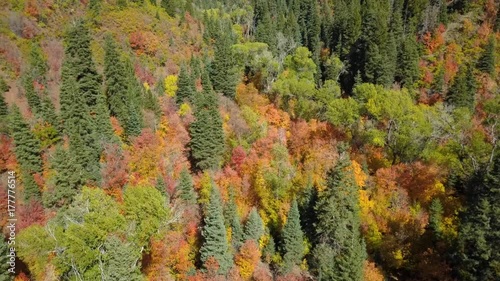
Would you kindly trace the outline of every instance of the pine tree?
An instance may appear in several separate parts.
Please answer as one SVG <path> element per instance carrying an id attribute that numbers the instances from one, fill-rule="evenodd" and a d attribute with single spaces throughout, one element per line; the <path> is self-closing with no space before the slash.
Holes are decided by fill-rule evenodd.
<path id="1" fill-rule="evenodd" d="M 491 75 L 495 75 L 495 53 L 496 55 L 495 48 L 495 38 L 492 34 L 489 39 L 487 45 L 486 45 L 483 53 L 478 62 L 478 68 L 482 71 Z"/>
<path id="2" fill-rule="evenodd" d="M 264 227 L 263 222 L 255 207 L 249 212 L 248 218 L 244 228 L 244 240 L 250 240 L 250 239 L 254 240 L 258 243 L 260 239 L 264 233 Z"/>
<path id="3" fill-rule="evenodd" d="M 303 241 L 304 235 L 301 229 L 300 221 L 300 217 L 297 202 L 295 199 L 293 201 L 287 217 L 287 220 L 282 232 L 282 249 L 284 265 L 285 271 L 289 271 L 293 266 L 301 264 L 304 251 L 304 245 Z"/>
<path id="4" fill-rule="evenodd" d="M 204 239 L 203 245 L 200 250 L 200 258 L 204 265 L 212 256 L 218 262 L 219 268 L 219 274 L 226 274 L 232 265 L 232 257 L 228 245 L 224 223 L 222 204 L 218 188 L 214 187 L 211 192 L 209 202 L 206 210 L 206 214 L 204 220 L 205 224 L 202 231 L 202 235 Z"/>
<path id="5" fill-rule="evenodd" d="M 222 155 L 225 149 L 225 144 L 222 119 L 218 110 L 218 99 L 211 89 L 205 89 L 202 94 L 198 94 L 195 100 L 195 104 L 194 113 L 195 121 L 191 123 L 189 130 L 191 137 L 190 148 L 191 146 L 191 156 L 194 161 L 195 167 L 202 170 L 213 168 L 217 168 L 222 160 Z"/>
<path id="6" fill-rule="evenodd" d="M 195 88 L 194 82 L 185 65 L 181 65 L 180 72 L 178 78 L 178 89 L 176 93 L 176 103 L 179 105 L 187 101 L 192 102 L 193 97 L 196 91 Z"/>
<path id="7" fill-rule="evenodd" d="M 9 254 L 9 246 L 5 240 L 4 234 L 0 235 L 0 253 L 2 253 L 0 257 L 0 281 L 10 281 L 14 279 L 12 275 L 7 271 L 10 267 L 9 263 L 10 259 L 7 255 L 8 252 Z"/>
<path id="8" fill-rule="evenodd" d="M 439 198 L 436 198 L 432 200 L 429 210 L 429 226 L 432 231 L 434 235 L 437 239 L 440 239 L 442 234 L 441 228 L 443 212 L 443 207 Z"/>
<path id="9" fill-rule="evenodd" d="M 223 30 L 219 30 L 218 38 L 216 39 L 214 47 L 214 59 L 210 65 L 210 77 L 215 91 L 224 95 L 230 98 L 234 98 L 235 94 L 235 88 L 238 81 L 238 78 L 236 70 L 236 64 L 233 58 L 232 49 L 232 34 L 229 26 Z"/>
<path id="10" fill-rule="evenodd" d="M 362 280 L 363 276 L 363 264 L 366 257 L 365 245 L 360 233 L 360 224 L 358 190 L 351 171 L 348 170 L 350 162 L 348 156 L 342 155 L 337 165 L 327 174 L 327 188 L 320 195 L 316 205 L 316 209 L 318 220 L 315 226 L 317 237 L 317 244 L 313 252 L 314 260 L 314 269 L 319 280 Z"/>
<path id="11" fill-rule="evenodd" d="M 10 117 L 10 127 L 11 135 L 14 139 L 15 147 L 14 151 L 18 162 L 21 166 L 21 170 L 27 173 L 37 173 L 42 171 L 42 162 L 40 148 L 41 144 L 31 131 L 28 124 L 25 121 L 18 107 L 14 105 Z"/>
<path id="12" fill-rule="evenodd" d="M 35 89 L 33 82 L 33 77 L 29 74 L 25 74 L 22 79 L 22 83 L 27 101 L 31 111 L 37 115 L 39 115 L 41 110 L 41 103 L 40 98 L 36 92 Z"/>
<path id="13" fill-rule="evenodd" d="M 170 17 L 175 17 L 176 7 L 176 5 L 175 0 L 161 0 L 161 6 L 167 13 Z"/>
<path id="14" fill-rule="evenodd" d="M 111 115 L 117 117 L 121 124 L 125 124 L 127 115 L 126 102 L 127 104 L 127 83 L 125 79 L 126 78 L 124 66 L 116 49 L 116 45 L 112 38 L 107 36 L 105 44 L 104 71 L 105 83 L 104 82 L 107 101 Z"/>
<path id="15" fill-rule="evenodd" d="M 235 199 L 234 189 L 230 187 L 229 194 L 229 202 L 226 204 L 224 212 L 225 218 L 226 227 L 230 227 L 232 235 L 231 236 L 231 242 L 234 251 L 237 251 L 244 241 L 243 240 L 243 231 L 240 220 Z"/>
<path id="16" fill-rule="evenodd" d="M 177 188 L 177 194 L 178 198 L 179 198 L 188 204 L 194 204 L 196 203 L 197 195 L 194 189 L 192 178 L 188 170 L 184 168 L 181 172 L 178 185 Z"/>
<path id="17" fill-rule="evenodd" d="M 58 207 L 67 205 L 72 202 L 73 198 L 79 191 L 85 182 L 82 176 L 82 166 L 77 160 L 74 154 L 67 150 L 59 146 L 57 146 L 52 158 L 51 159 L 50 166 L 55 172 L 52 184 L 53 182 L 54 189 L 46 192 L 43 195 L 43 202 L 46 207 Z"/>
<path id="18" fill-rule="evenodd" d="M 446 101 L 456 107 L 464 107 L 472 110 L 474 106 L 476 85 L 475 78 L 472 72 L 472 67 L 462 66 L 459 71 L 452 84 L 446 97 Z"/>
<path id="19" fill-rule="evenodd" d="M 462 215 L 458 236 L 458 259 L 457 270 L 463 280 L 479 281 L 480 280 L 496 280 L 498 277 L 498 268 L 500 260 L 500 224 L 500 206 L 498 206 L 498 200 L 500 200 L 500 158 L 498 152 L 494 159 L 494 163 L 493 168 L 489 171 L 484 170 L 473 176 L 467 187 L 467 208 Z"/>
<path id="20" fill-rule="evenodd" d="M 91 39 L 88 28 L 86 26 L 84 21 L 80 20 L 71 27 L 66 37 L 66 41 L 67 45 L 65 53 L 73 74 L 78 84 L 79 93 L 83 96 L 83 100 L 88 107 L 89 112 L 95 112 L 95 108 L 101 91 L 100 87 L 101 83 L 101 78 L 97 71 L 92 58 L 92 53 L 90 47 L 90 43 Z"/>
<path id="21" fill-rule="evenodd" d="M 57 113 L 56 115 L 55 107 L 50 98 L 46 95 L 41 99 L 41 107 L 40 105 L 41 111 L 41 115 L 44 121 L 50 124 L 56 128 L 57 128 L 58 122 L 59 124 Z"/>
<path id="22" fill-rule="evenodd" d="M 46 84 L 45 76 L 49 68 L 47 62 L 43 56 L 42 51 L 39 45 L 35 43 L 32 43 L 30 52 L 29 57 L 29 63 L 30 65 L 29 70 L 29 74 L 32 79 L 42 85 Z"/>
<path id="23" fill-rule="evenodd" d="M 125 130 L 128 136 L 136 136 L 140 134 L 142 130 L 143 126 L 143 115 L 141 106 L 145 103 L 141 99 L 142 91 L 142 87 L 136 78 L 133 66 L 130 60 L 127 60 L 125 64 L 126 72 L 126 80 L 128 81 L 127 90 L 127 109 L 128 117 L 125 124 Z"/>
<path id="24" fill-rule="evenodd" d="M 4 93 L 6 93 L 9 89 L 9 87 L 5 81 L 1 76 L 0 78 L 0 119 L 8 115 L 8 109 L 6 101 L 5 103 Z"/>
<path id="25" fill-rule="evenodd" d="M 33 199 L 35 200 L 39 200 L 41 198 L 41 194 L 40 189 L 34 178 L 33 174 L 29 172 L 25 171 L 22 171 L 21 176 L 22 181 L 24 189 L 24 200 L 29 201 Z"/>
<path id="26" fill-rule="evenodd" d="M 417 44 L 415 36 L 410 32 L 402 42 L 402 49 L 398 59 L 398 76 L 403 85 L 407 87 L 411 87 L 415 81 L 417 81 L 419 75 L 419 71 L 418 64 L 419 56 Z"/>

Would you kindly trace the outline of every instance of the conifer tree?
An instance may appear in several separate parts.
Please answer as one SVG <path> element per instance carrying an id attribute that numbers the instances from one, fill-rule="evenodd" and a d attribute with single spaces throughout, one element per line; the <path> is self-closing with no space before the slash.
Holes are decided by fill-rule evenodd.
<path id="1" fill-rule="evenodd" d="M 255 207 L 249 212 L 248 218 L 244 228 L 244 240 L 250 240 L 250 239 L 254 240 L 258 243 L 261 237 L 264 233 L 264 227 L 263 222 Z"/>
<path id="2" fill-rule="evenodd" d="M 240 220 L 235 199 L 234 190 L 232 187 L 229 192 L 229 201 L 226 205 L 225 212 L 224 211 L 225 217 L 226 227 L 230 227 L 232 235 L 231 236 L 231 243 L 235 251 L 237 251 L 244 241 L 243 240 L 243 231 Z"/>
<path id="3" fill-rule="evenodd" d="M 287 220 L 282 232 L 282 247 L 284 266 L 286 271 L 290 270 L 292 266 L 301 264 L 304 251 L 304 245 L 303 241 L 304 235 L 301 229 L 300 221 L 300 217 L 297 202 L 294 198 L 288 214 Z"/>
<path id="4" fill-rule="evenodd" d="M 41 100 L 41 106 L 40 104 L 41 111 L 41 115 L 44 121 L 50 124 L 56 128 L 57 130 L 58 121 L 58 117 L 55 110 L 55 106 L 54 105 L 49 97 L 45 95 Z"/>
<path id="5" fill-rule="evenodd" d="M 195 120 L 190 126 L 189 130 L 191 137 L 190 148 L 191 146 L 191 155 L 197 168 L 203 170 L 218 167 L 222 159 L 222 155 L 225 149 L 225 144 L 222 119 L 218 110 L 218 98 L 212 90 L 205 86 L 202 94 L 198 94 L 195 100 L 194 116 Z"/>
<path id="6" fill-rule="evenodd" d="M 143 119 L 142 106 L 144 103 L 141 98 L 142 92 L 142 87 L 136 77 L 133 66 L 130 60 L 127 60 L 125 64 L 126 72 L 126 80 L 128 81 L 127 90 L 127 110 L 128 116 L 124 127 L 128 136 L 136 136 L 140 134 L 142 130 L 143 126 Z"/>
<path id="7" fill-rule="evenodd" d="M 228 245 L 224 223 L 224 219 L 221 199 L 217 186 L 211 189 L 210 199 L 206 211 L 204 222 L 205 224 L 202 231 L 202 235 L 204 239 L 203 245 L 200 250 L 200 258 L 204 265 L 212 256 L 218 262 L 219 268 L 219 274 L 226 274 L 232 265 L 232 257 Z"/>
<path id="8" fill-rule="evenodd" d="M 170 17 L 175 17 L 176 7 L 176 5 L 175 0 L 161 0 L 161 6 L 167 13 Z"/>
<path id="9" fill-rule="evenodd" d="M 232 35 L 230 27 L 225 27 L 224 30 L 220 30 L 214 46 L 214 59 L 210 65 L 210 76 L 214 90 L 230 98 L 234 98 L 235 94 L 235 89 L 238 79 L 236 69 L 236 63 L 233 58 L 232 49 Z"/>
<path id="10" fill-rule="evenodd" d="M 440 238 L 442 233 L 441 228 L 443 212 L 443 207 L 439 198 L 436 198 L 432 200 L 429 210 L 429 226 L 433 233 L 435 238 L 439 239 Z"/>
<path id="11" fill-rule="evenodd" d="M 188 170 L 184 168 L 181 172 L 178 185 L 177 188 L 178 197 L 182 200 L 188 204 L 192 204 L 196 203 L 197 195 L 194 189 L 192 178 Z"/>
<path id="12" fill-rule="evenodd" d="M 447 94 L 446 101 L 456 107 L 464 107 L 472 110 L 474 106 L 476 85 L 475 78 L 472 72 L 472 68 L 464 65 L 460 68 L 458 73 L 455 78 Z"/>
<path id="13" fill-rule="evenodd" d="M 111 115 L 116 116 L 122 124 L 126 124 L 127 109 L 126 111 L 127 95 L 127 88 L 125 70 L 124 66 L 116 49 L 115 43 L 111 37 L 107 37 L 105 44 L 104 71 L 105 83 L 105 90 L 107 101 Z"/>
<path id="14" fill-rule="evenodd" d="M 101 78 L 97 71 L 92 58 L 92 53 L 90 47 L 90 43 L 91 39 L 88 28 L 86 26 L 84 21 L 80 20 L 71 27 L 66 37 L 66 41 L 67 45 L 66 50 L 66 58 L 70 64 L 73 74 L 78 84 L 79 93 L 83 96 L 83 100 L 88 107 L 89 112 L 95 112 L 99 94 L 101 94 Z"/>
<path id="15" fill-rule="evenodd" d="M 32 79 L 42 85 L 46 84 L 45 76 L 48 70 L 48 65 L 45 58 L 43 56 L 42 51 L 40 47 L 37 43 L 32 43 L 30 52 L 29 57 L 29 63 L 30 65 L 29 70 L 29 74 Z"/>
<path id="16" fill-rule="evenodd" d="M 318 220 L 315 226 L 317 237 L 317 244 L 313 252 L 314 260 L 314 270 L 319 280 L 362 280 L 363 276 L 363 264 L 366 256 L 365 245 L 360 233 L 360 224 L 358 190 L 351 171 L 348 170 L 350 162 L 347 156 L 343 155 L 338 164 L 327 174 L 327 187 L 320 195 L 316 205 L 316 209 Z"/>
<path id="17" fill-rule="evenodd" d="M 138 261 L 140 258 L 140 253 L 133 243 L 127 241 L 123 241 L 119 238 L 115 236 L 112 236 L 107 238 L 103 245 L 103 251 L 104 253 L 102 258 L 104 263 L 103 269 L 105 278 L 105 280 L 128 281 L 139 281 L 144 280 L 140 270 L 140 265 Z"/>
<path id="18" fill-rule="evenodd" d="M 41 194 L 40 189 L 34 178 L 33 174 L 31 172 L 23 171 L 22 170 L 21 177 L 24 189 L 24 200 L 29 201 L 33 199 L 35 200 L 39 200 L 41 198 Z"/>
<path id="19" fill-rule="evenodd" d="M 155 187 L 156 187 L 157 190 L 160 191 L 163 196 L 167 197 L 166 188 L 166 184 L 164 179 L 163 176 L 159 175 L 157 178 Z"/>
<path id="20" fill-rule="evenodd" d="M 12 275 L 7 271 L 10 267 L 9 263 L 8 265 L 10 258 L 6 255 L 9 251 L 9 246 L 5 240 L 3 233 L 1 236 L 0 234 L 0 253 L 3 253 L 0 257 L 0 281 L 10 281 L 14 279 Z"/>
<path id="21" fill-rule="evenodd" d="M 468 200 L 467 208 L 463 214 L 458 234 L 458 263 L 457 270 L 463 280 L 479 281 L 480 280 L 495 280 L 498 276 L 498 266 L 500 259 L 500 244 L 496 242 L 500 241 L 500 206 L 498 206 L 498 200 L 500 200 L 500 158 L 498 152 L 495 157 L 491 171 L 484 170 L 473 176 L 467 187 L 467 196 Z"/>
<path id="22" fill-rule="evenodd" d="M 8 109 L 6 101 L 5 103 L 4 93 L 6 93 L 9 89 L 9 87 L 5 81 L 1 76 L 0 79 L 0 120 L 6 116 L 8 115 Z"/>
<path id="23" fill-rule="evenodd" d="M 478 68 L 482 71 L 491 75 L 494 75 L 495 71 L 495 53 L 496 55 L 495 48 L 495 38 L 492 34 L 489 39 L 487 45 L 486 45 L 483 53 L 478 62 Z"/>
<path id="24" fill-rule="evenodd" d="M 411 87 L 416 80 L 418 79 L 419 75 L 419 70 L 418 65 L 419 55 L 415 36 L 410 33 L 405 37 L 402 43 L 402 49 L 398 59 L 398 73 L 399 79 L 405 87 Z"/>
<path id="25" fill-rule="evenodd" d="M 85 182 L 82 176 L 82 167 L 72 152 L 65 149 L 58 145 L 51 159 L 50 166 L 55 172 L 52 184 L 53 182 L 54 189 L 44 193 L 43 202 L 46 207 L 58 207 L 67 205 L 72 202 L 73 198 L 79 191 Z"/>
<path id="26" fill-rule="evenodd" d="M 194 82 L 185 65 L 181 65 L 180 70 L 180 72 L 178 78 L 178 88 L 176 94 L 176 103 L 179 105 L 187 101 L 192 102 L 193 97 L 196 91 Z"/>
<path id="27" fill-rule="evenodd" d="M 22 170 L 27 173 L 34 173 L 41 172 L 42 168 L 42 162 L 40 148 L 40 143 L 31 131 L 29 125 L 25 121 L 18 107 L 13 105 L 13 107 L 9 121 L 11 134 L 14 140 L 15 146 L 14 153 L 15 151 L 16 158 L 20 165 Z"/>
<path id="28" fill-rule="evenodd" d="M 35 89 L 33 82 L 33 77 L 29 74 L 25 74 L 22 79 L 22 83 L 24 90 L 25 95 L 29 106 L 31 110 L 34 114 L 39 115 L 41 110 L 41 103 L 40 98 L 36 92 Z"/>

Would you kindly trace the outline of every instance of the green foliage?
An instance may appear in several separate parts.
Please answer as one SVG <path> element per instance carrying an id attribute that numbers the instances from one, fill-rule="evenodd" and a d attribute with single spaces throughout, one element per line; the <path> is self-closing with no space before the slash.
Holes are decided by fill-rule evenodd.
<path id="1" fill-rule="evenodd" d="M 39 200 L 41 196 L 40 188 L 39 187 L 35 181 L 33 174 L 29 172 L 23 171 L 21 176 L 24 188 L 24 198 L 27 202 L 28 201 L 32 199 Z"/>
<path id="2" fill-rule="evenodd" d="M 313 264 L 314 270 L 319 280 L 362 280 L 363 276 L 363 264 L 366 257 L 365 245 L 360 232 L 360 228 L 361 222 L 359 214 L 359 201 L 358 188 L 354 180 L 352 172 L 348 170 L 350 162 L 348 156 L 342 154 L 338 164 L 327 174 L 327 188 L 320 194 L 315 208 L 317 213 L 318 220 L 315 226 L 317 237 L 317 244 L 313 252 L 314 262 Z"/>
<path id="3" fill-rule="evenodd" d="M 398 70 L 397 74 L 398 80 L 402 82 L 403 85 L 409 88 L 416 82 L 419 76 L 419 70 L 418 66 L 419 56 L 416 39 L 414 35 L 408 34 L 404 39 L 402 43 L 402 49 L 399 55 L 398 60 Z"/>
<path id="4" fill-rule="evenodd" d="M 15 146 L 14 152 L 17 160 L 20 165 L 22 171 L 29 174 L 34 173 L 41 172 L 42 168 L 42 163 L 40 147 L 41 145 L 34 135 L 31 131 L 29 125 L 26 123 L 17 106 L 13 106 L 9 122 L 11 134 L 14 140 Z"/>
<path id="5" fill-rule="evenodd" d="M 13 276 L 8 272 L 10 259 L 11 258 L 6 255 L 10 252 L 9 248 L 10 248 L 8 244 L 3 235 L 0 235 L 0 251 L 2 254 L 0 257 L 0 271 L 1 269 L 0 276 L 0 281 L 9 281 L 13 280 Z"/>
<path id="6" fill-rule="evenodd" d="M 8 112 L 8 108 L 6 103 L 5 100 L 4 93 L 6 93 L 9 89 L 10 88 L 2 77 L 0 77 L 0 118 L 7 116 Z"/>
<path id="7" fill-rule="evenodd" d="M 127 85 L 125 72 L 125 68 L 116 49 L 116 45 L 112 37 L 108 36 L 105 43 L 104 71 L 105 83 L 105 91 L 107 99 L 107 103 L 109 107 L 111 115 L 116 116 L 121 123 L 125 125 L 127 114 L 126 108 L 127 100 Z"/>
<path id="8" fill-rule="evenodd" d="M 234 251 L 237 251 L 243 243 L 243 230 L 238 212 L 237 206 L 235 200 L 234 189 L 231 188 L 229 192 L 229 201 L 226 203 L 224 211 L 225 221 L 226 227 L 231 227 L 231 243 Z"/>
<path id="9" fill-rule="evenodd" d="M 178 84 L 177 82 L 178 87 L 175 99 L 177 104 L 179 105 L 189 100 L 191 103 L 196 92 L 195 85 L 191 75 L 188 72 L 187 67 L 183 64 L 182 66 L 181 64 L 180 72 L 178 78 Z"/>
<path id="10" fill-rule="evenodd" d="M 224 224 L 224 220 L 222 204 L 218 188 L 214 187 L 211 192 L 209 202 L 205 213 L 203 231 L 202 229 L 203 243 L 200 252 L 200 258 L 205 267 L 207 262 L 212 256 L 218 262 L 220 274 L 226 274 L 232 265 L 232 258 L 226 235 L 226 230 Z"/>
<path id="11" fill-rule="evenodd" d="M 132 240 L 139 246 L 147 246 L 150 238 L 153 234 L 157 233 L 159 229 L 163 226 L 166 220 L 170 216 L 170 211 L 168 207 L 166 198 L 156 188 L 148 186 L 128 186 L 124 192 L 124 214 L 125 218 L 133 223 L 134 227 L 131 232 Z"/>
<path id="12" fill-rule="evenodd" d="M 492 35 L 489 39 L 487 45 L 486 45 L 483 53 L 478 62 L 478 68 L 482 71 L 491 75 L 494 75 L 495 71 L 495 64 L 496 54 L 495 50 L 496 46 L 496 40 L 494 36 Z"/>
<path id="13" fill-rule="evenodd" d="M 250 239 L 254 240 L 258 243 L 260 239 L 264 233 L 264 227 L 262 219 L 258 213 L 256 208 L 254 206 L 250 212 L 247 219 L 244 229 L 244 240 L 250 240 Z"/>
<path id="14" fill-rule="evenodd" d="M 178 198 L 179 198 L 188 204 L 192 204 L 196 203 L 197 197 L 197 195 L 194 189 L 192 178 L 188 170 L 184 168 L 181 172 L 178 185 L 177 188 L 177 194 Z"/>
<path id="15" fill-rule="evenodd" d="M 301 228 L 299 212 L 297 202 L 294 198 L 288 214 L 286 223 L 282 231 L 281 238 L 282 236 L 282 246 L 283 258 L 285 270 L 289 271 L 292 266 L 301 264 L 304 253 L 304 243 L 303 238 L 304 235 Z"/>
<path id="16" fill-rule="evenodd" d="M 228 27 L 223 27 L 219 32 L 214 45 L 214 58 L 210 65 L 210 77 L 215 91 L 224 95 L 230 98 L 234 98 L 236 85 L 239 79 L 236 67 L 236 62 L 233 58 L 232 46 L 233 42 L 232 38 L 232 34 Z"/>
<path id="17" fill-rule="evenodd" d="M 106 239 L 101 249 L 105 253 L 102 255 L 103 269 L 103 279 L 121 281 L 139 281 L 144 280 L 140 270 L 140 265 L 138 262 L 141 258 L 141 253 L 132 243 L 125 241 L 116 236 L 111 236 Z"/>
<path id="18" fill-rule="evenodd" d="M 38 114 L 40 114 L 41 107 L 41 103 L 40 98 L 36 92 L 35 89 L 33 82 L 33 78 L 30 74 L 25 74 L 22 79 L 22 82 L 24 90 L 25 95 L 28 102 L 28 104 L 33 113 Z"/>
<path id="19" fill-rule="evenodd" d="M 443 212 L 444 212 L 442 204 L 439 198 L 434 198 L 436 199 L 433 199 L 429 209 L 429 226 L 430 228 L 433 232 L 436 238 L 441 238 L 442 234 Z"/>
<path id="20" fill-rule="evenodd" d="M 175 17 L 176 9 L 176 1 L 174 0 L 161 0 L 161 6 L 167 13 L 170 17 Z"/>
<path id="21" fill-rule="evenodd" d="M 80 163 L 76 160 L 76 155 L 58 146 L 55 151 L 54 155 L 52 156 L 50 166 L 56 172 L 51 181 L 54 189 L 44 192 L 43 197 L 44 205 L 48 207 L 57 206 L 57 207 L 67 205 L 71 202 L 84 184 L 84 180 L 80 174 L 82 170 Z"/>
<path id="22" fill-rule="evenodd" d="M 16 237 L 16 251 L 18 255 L 28 267 L 34 278 L 41 279 L 50 260 L 49 254 L 55 249 L 56 241 L 50 237 L 44 227 L 37 224 L 34 224 L 29 227 L 21 230 Z"/>
<path id="23" fill-rule="evenodd" d="M 500 246 L 496 242 L 500 237 L 500 208 L 497 203 L 500 198 L 500 158 L 498 154 L 494 157 L 494 165 L 490 171 L 483 171 L 475 175 L 468 184 L 468 207 L 463 214 L 458 237 L 458 270 L 463 280 L 493 280 L 497 277 L 500 264 Z"/>
<path id="24" fill-rule="evenodd" d="M 450 88 L 447 96 L 446 101 L 456 107 L 464 107 L 472 111 L 474 107 L 475 97 L 476 83 L 475 78 L 472 71 L 472 67 L 462 66 L 459 71 L 452 84 Z"/>
<path id="25" fill-rule="evenodd" d="M 193 158 L 195 167 L 202 170 L 209 169 L 215 169 L 220 165 L 225 147 L 223 125 L 222 119 L 218 110 L 218 99 L 213 91 L 204 91 L 204 92 L 196 96 L 194 112 L 195 121 L 190 125 L 189 130 L 191 137 L 191 141 L 189 145 L 191 149 L 191 157 Z"/>

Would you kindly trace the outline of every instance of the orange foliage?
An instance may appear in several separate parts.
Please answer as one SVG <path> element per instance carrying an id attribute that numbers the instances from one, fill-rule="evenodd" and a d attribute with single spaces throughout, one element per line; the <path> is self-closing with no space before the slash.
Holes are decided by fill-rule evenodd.
<path id="1" fill-rule="evenodd" d="M 381 269 L 378 269 L 375 263 L 367 261 L 365 261 L 364 266 L 364 281 L 384 281 L 385 279 L 383 275 L 380 270 Z"/>
<path id="2" fill-rule="evenodd" d="M 120 148 L 117 144 L 111 144 L 105 146 L 103 156 L 104 166 L 102 170 L 103 188 L 109 194 L 121 201 L 121 190 L 128 180 L 128 169 L 127 165 L 128 159 L 128 152 L 122 152 Z"/>
<path id="3" fill-rule="evenodd" d="M 13 140 L 9 137 L 6 135 L 0 134 L 0 173 L 7 170 L 13 170 L 16 165 L 16 161 L 15 156 L 13 152 Z"/>
<path id="4" fill-rule="evenodd" d="M 256 242 L 252 240 L 248 240 L 240 247 L 240 252 L 235 256 L 235 262 L 239 269 L 241 277 L 245 280 L 249 280 L 253 273 L 260 259 L 260 253 L 259 248 Z"/>
<path id="5" fill-rule="evenodd" d="M 129 148 L 130 154 L 129 168 L 132 173 L 131 181 L 135 184 L 142 183 L 149 183 L 151 184 L 155 182 L 159 172 L 158 164 L 160 161 L 160 148 L 159 144 L 160 142 L 157 136 L 149 129 L 145 129 L 139 136 L 133 139 L 131 147 Z"/>
<path id="6" fill-rule="evenodd" d="M 253 83 L 248 84 L 240 83 L 236 89 L 236 95 L 235 99 L 240 106 L 245 105 L 255 110 L 257 110 L 266 106 L 270 103 L 264 96 L 259 94 L 258 90 L 255 87 Z"/>
<path id="7" fill-rule="evenodd" d="M 154 55 L 157 50 L 158 50 L 160 43 L 158 39 L 155 34 L 149 31 L 135 31 L 129 35 L 129 41 L 131 48 L 135 50 L 137 54 L 145 53 L 149 55 Z"/>

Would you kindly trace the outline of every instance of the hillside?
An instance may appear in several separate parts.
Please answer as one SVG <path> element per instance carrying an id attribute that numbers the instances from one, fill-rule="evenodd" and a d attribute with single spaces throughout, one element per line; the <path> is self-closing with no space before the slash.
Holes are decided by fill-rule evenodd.
<path id="1" fill-rule="evenodd" d="M 492 0 L 319 0 L 5 0 L 0 2 L 0 171 L 0 223 L 5 239 L 0 239 L 1 263 L 0 280 L 193 280 L 337 280 L 500 280 L 500 161 L 498 148 L 500 112 L 500 2 Z"/>

